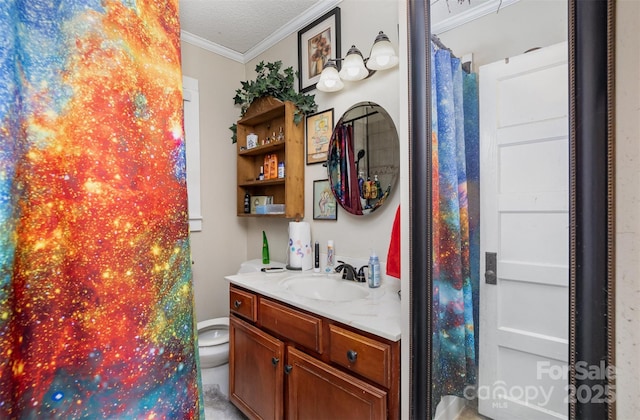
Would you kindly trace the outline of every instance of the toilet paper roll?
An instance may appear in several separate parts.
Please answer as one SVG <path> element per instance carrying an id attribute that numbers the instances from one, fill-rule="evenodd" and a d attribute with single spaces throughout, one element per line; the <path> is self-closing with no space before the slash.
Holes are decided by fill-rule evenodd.
<path id="1" fill-rule="evenodd" d="M 312 268 L 313 262 L 313 256 L 311 242 L 310 225 L 306 222 L 289 222 L 289 262 L 286 268 L 293 270 L 308 270 Z"/>

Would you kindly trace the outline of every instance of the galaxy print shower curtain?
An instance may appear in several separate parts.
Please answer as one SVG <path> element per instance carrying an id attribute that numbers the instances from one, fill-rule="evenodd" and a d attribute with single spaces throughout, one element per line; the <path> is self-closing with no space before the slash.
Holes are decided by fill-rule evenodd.
<path id="1" fill-rule="evenodd" d="M 0 418 L 199 418 L 202 409 L 199 393 L 189 249 L 182 107 L 178 0 L 0 0 Z"/>
<path id="2" fill-rule="evenodd" d="M 462 70 L 460 61 L 445 50 L 436 50 L 432 45 L 432 72 L 433 212 L 434 256 L 433 279 L 433 404 L 434 410 L 443 395 L 465 396 L 474 394 L 465 391 L 466 387 L 476 385 L 477 358 L 479 255 L 479 194 L 478 140 L 479 136 L 477 79 L 475 74 L 467 74 Z"/>

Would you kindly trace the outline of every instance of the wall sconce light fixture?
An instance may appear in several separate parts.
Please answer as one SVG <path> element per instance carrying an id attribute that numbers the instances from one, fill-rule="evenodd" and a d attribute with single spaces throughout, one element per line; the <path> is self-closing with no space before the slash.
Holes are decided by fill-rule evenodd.
<path id="1" fill-rule="evenodd" d="M 392 68 L 397 65 L 399 60 L 389 39 L 381 30 L 375 39 L 369 58 L 363 58 L 362 54 L 358 48 L 353 45 L 344 58 L 329 59 L 325 64 L 319 80 L 316 86 L 317 89 L 324 92 L 333 92 L 341 90 L 344 86 L 343 80 L 352 81 L 362 80 L 369 77 L 379 70 L 384 70 Z M 342 68 L 339 72 L 336 65 L 336 61 L 343 61 Z"/>

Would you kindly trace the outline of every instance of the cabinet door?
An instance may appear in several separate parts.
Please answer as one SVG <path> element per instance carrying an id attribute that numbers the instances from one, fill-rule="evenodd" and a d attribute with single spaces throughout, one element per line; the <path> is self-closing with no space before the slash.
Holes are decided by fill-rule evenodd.
<path id="1" fill-rule="evenodd" d="M 387 415 L 387 392 L 338 370 L 292 347 L 287 347 L 287 370 L 289 370 L 287 381 L 288 390 L 287 399 L 287 419 L 385 419 Z"/>
<path id="2" fill-rule="evenodd" d="M 250 418 L 261 419 L 281 419 L 283 415 L 283 366 L 284 344 L 280 341 L 263 332 L 251 325 L 234 317 L 230 317 L 229 383 L 230 395 L 230 401 Z"/>

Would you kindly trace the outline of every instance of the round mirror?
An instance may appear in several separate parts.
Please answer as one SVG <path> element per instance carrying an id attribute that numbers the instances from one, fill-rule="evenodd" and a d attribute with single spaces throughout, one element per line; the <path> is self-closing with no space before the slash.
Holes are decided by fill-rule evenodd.
<path id="1" fill-rule="evenodd" d="M 368 214 L 380 208 L 388 198 L 395 187 L 399 172 L 399 138 L 393 121 L 383 107 L 371 102 L 361 102 L 348 109 L 336 124 L 330 140 L 327 163 L 329 183 L 336 200 L 347 212 L 356 215 Z"/>

